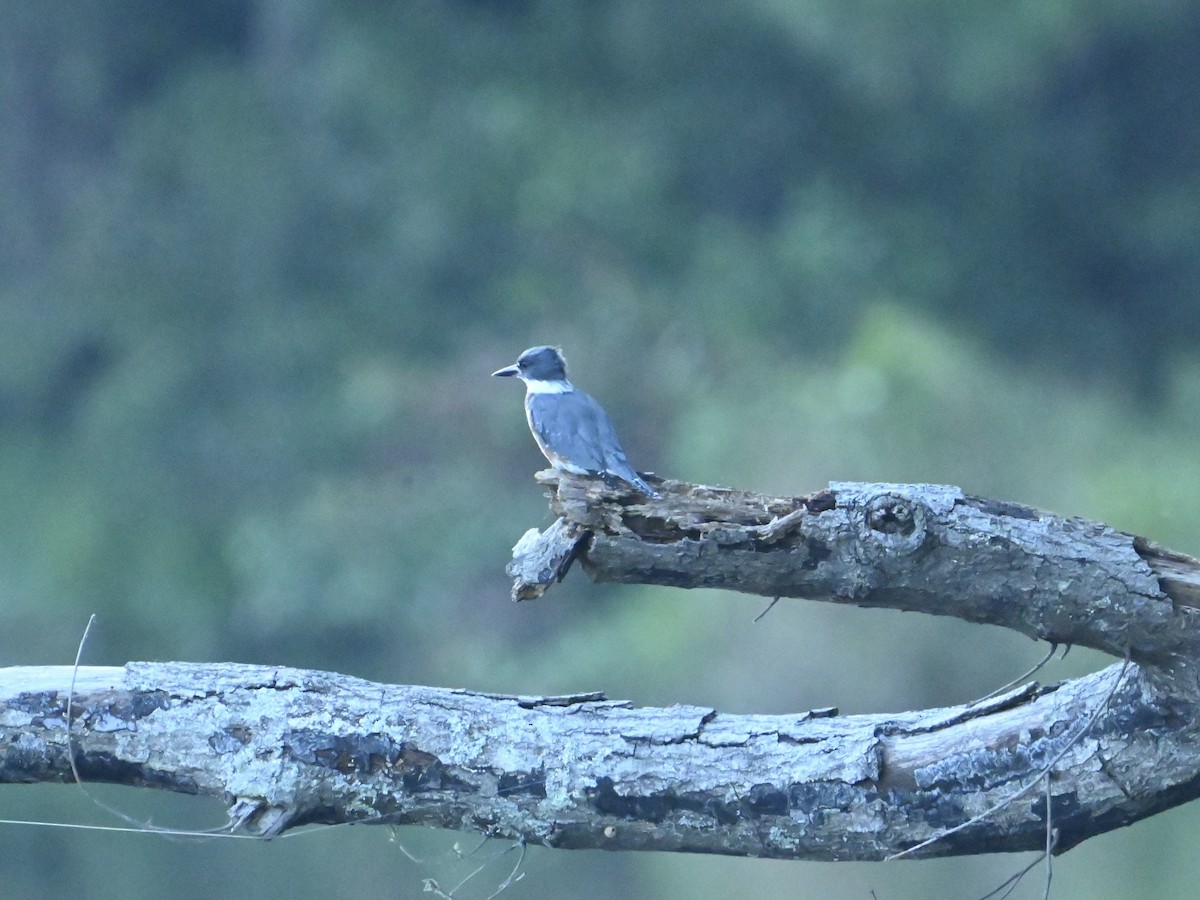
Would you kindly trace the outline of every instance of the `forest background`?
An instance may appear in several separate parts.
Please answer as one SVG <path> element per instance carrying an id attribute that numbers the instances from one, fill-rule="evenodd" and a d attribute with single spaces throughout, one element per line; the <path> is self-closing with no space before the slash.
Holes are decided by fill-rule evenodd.
<path id="1" fill-rule="evenodd" d="M 592 585 L 578 572 L 542 602 L 512 605 L 503 566 L 522 531 L 549 522 L 517 386 L 487 377 L 532 343 L 561 344 L 577 381 L 606 404 L 636 465 L 665 476 L 787 495 L 823 488 L 830 480 L 931 481 L 1101 521 L 1200 553 L 1200 6 L 1184 0 L 879 1 L 465 0 L 227 0 L 166 4 L 144 0 L 4 1 L 0 23 L 0 664 L 69 664 L 89 614 L 99 616 L 83 661 L 116 666 L 130 659 L 224 660 L 332 669 L 370 679 L 529 694 L 595 690 L 642 705 L 707 704 L 728 712 L 885 711 L 969 701 L 1023 671 L 1042 649 L 1001 630 L 902 614 L 785 600 L 757 625 L 760 601 L 732 594 Z M 192 841 L 1 825 L 0 882 L 13 897 L 231 897 L 414 896 L 428 877 L 446 888 L 506 845 L 476 846 L 470 834 L 343 827 L 274 841 Z M 864 865 L 530 850 L 510 897 L 976 897 L 995 886 L 1027 856 Z M 1193 804 L 1088 842 L 1056 861 L 1055 898 L 1191 897 L 1200 878 L 1200 808 Z M 120 823 L 72 786 L 0 788 L 0 818 Z M 90 793 L 156 825 L 210 827 L 224 821 L 217 803 L 97 786 Z M 486 897 L 508 874 L 513 853 L 491 863 L 459 896 Z M 1105 658 L 1079 650 L 1044 674 L 1050 681 L 1101 667 Z"/>

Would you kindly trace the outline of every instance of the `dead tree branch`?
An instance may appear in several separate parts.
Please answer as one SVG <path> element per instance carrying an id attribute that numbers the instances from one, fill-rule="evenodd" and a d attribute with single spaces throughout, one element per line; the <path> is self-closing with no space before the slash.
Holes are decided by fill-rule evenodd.
<path id="1" fill-rule="evenodd" d="M 882 859 L 994 805 L 1073 739 L 1072 730 L 1105 700 L 1118 667 L 1056 688 L 1026 687 L 978 705 L 895 715 L 838 717 L 829 711 L 785 716 L 728 715 L 699 707 L 636 708 L 592 694 L 563 697 L 507 697 L 444 689 L 376 684 L 336 674 L 229 664 L 132 663 L 123 668 L 81 668 L 76 684 L 68 743 L 65 703 L 71 667 L 0 669 L 0 782 L 71 781 L 70 752 L 83 779 L 138 785 L 217 797 L 228 805 L 231 826 L 267 836 L 307 823 L 390 822 L 453 828 L 563 848 L 651 849 L 804 859 Z M 1094 728 L 1060 762 L 1051 785 L 1061 848 L 1193 797 L 1198 754 L 1191 710 L 1166 704 L 1132 675 L 1124 680 Z M 1036 849 L 1044 845 L 1044 794 L 1037 790 L 991 820 L 921 850 L 921 856 Z"/>
<path id="2" fill-rule="evenodd" d="M 439 826 L 564 848 L 649 849 L 819 860 L 886 859 L 996 807 L 986 819 L 920 848 L 913 857 L 1045 848 L 1047 803 L 1052 808 L 1057 850 L 1194 798 L 1200 790 L 1200 696 L 1195 679 L 1197 562 L 1100 525 L 965 496 L 952 487 L 839 484 L 811 497 L 769 498 L 722 489 L 668 483 L 659 503 L 586 479 L 543 475 L 561 519 L 544 534 L 526 534 L 511 567 L 515 596 L 537 596 L 577 561 L 597 580 L 700 586 L 918 610 L 996 624 L 1059 643 L 1087 644 L 1135 661 L 1060 685 L 1027 685 L 971 705 L 891 715 L 839 717 L 832 709 L 784 716 L 732 715 L 701 707 L 637 708 L 593 694 L 559 697 L 510 697 L 434 688 L 376 684 L 329 673 L 249 666 L 142 663 L 80 670 L 67 714 L 71 667 L 0 669 L 0 782 L 71 781 L 72 760 L 83 779 L 149 786 L 221 798 L 229 809 L 230 827 L 268 836 L 308 823 L 383 822 Z"/>
<path id="3" fill-rule="evenodd" d="M 1021 505 L 969 496 L 952 486 L 842 483 L 808 496 L 774 498 L 736 490 L 672 482 L 658 484 L 665 497 L 659 503 L 601 481 L 546 471 L 537 478 L 550 488 L 551 509 L 561 518 L 542 535 L 530 532 L 513 551 L 514 600 L 540 596 L 576 558 L 595 581 L 723 588 L 772 597 L 795 597 L 923 612 L 1001 626 L 1049 642 L 1086 646 L 1189 677 L 1200 652 L 1200 561 L 1098 523 L 1059 516 Z"/>

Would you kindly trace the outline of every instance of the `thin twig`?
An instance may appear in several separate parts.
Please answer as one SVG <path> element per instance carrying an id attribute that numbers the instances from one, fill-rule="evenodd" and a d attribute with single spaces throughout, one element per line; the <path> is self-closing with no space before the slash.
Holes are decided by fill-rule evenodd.
<path id="1" fill-rule="evenodd" d="M 752 624 L 758 622 L 778 603 L 781 598 L 780 596 L 776 596 L 771 601 L 752 621 Z"/>
<path id="2" fill-rule="evenodd" d="M 67 699 L 66 718 L 66 739 L 69 765 L 76 784 L 81 792 L 97 807 L 115 816 L 140 830 L 157 832 L 170 835 L 177 833 L 170 829 L 160 829 L 152 826 L 147 822 L 140 822 L 97 798 L 87 790 L 76 763 L 72 731 L 72 709 L 77 676 L 84 648 L 96 618 L 92 613 L 80 639 L 74 661 Z"/>
<path id="3" fill-rule="evenodd" d="M 514 883 L 523 879 L 524 873 L 518 874 L 519 869 L 523 863 L 527 848 L 524 840 L 518 841 L 521 851 L 518 859 L 513 869 L 508 876 L 486 900 L 492 900 Z"/>
<path id="4" fill-rule="evenodd" d="M 994 889 L 981 897 L 977 900 L 990 900 L 994 898 L 998 900 L 1006 900 L 1016 888 L 1022 878 L 1042 861 L 1044 855 L 1040 853 L 1035 859 L 1022 869 L 1012 875 Z"/>
<path id="5" fill-rule="evenodd" d="M 76 764 L 74 748 L 72 740 L 72 711 L 75 687 L 82 654 L 87 640 L 96 618 L 94 612 L 90 617 L 79 642 L 74 660 L 66 704 L 66 734 L 68 758 L 71 771 L 76 783 L 82 787 L 83 783 Z"/>
<path id="6" fill-rule="evenodd" d="M 97 807 L 127 823 L 134 830 L 150 832 L 169 837 L 204 837 L 228 834 L 230 830 L 229 824 L 208 830 L 183 830 L 157 827 L 148 821 L 142 822 L 101 800 L 88 791 L 78 769 L 72 731 L 72 712 L 75 689 L 83 652 L 96 618 L 92 613 L 80 639 L 73 664 L 66 705 L 66 740 L 69 766 L 76 785 L 83 794 Z M 55 823 L 39 823 L 59 827 Z"/>
<path id="7" fill-rule="evenodd" d="M 133 826 L 110 826 L 91 824 L 11 819 L 0 819 L 0 825 L 36 826 L 40 827 L 105 832 L 144 834 L 152 834 L 158 836 L 172 836 L 194 838 L 234 838 L 246 840 L 266 840 L 262 836 L 242 833 L 225 833 L 145 827 L 138 823 Z M 307 831 L 291 831 L 281 835 L 276 840 L 304 834 L 322 833 L 322 829 L 312 829 Z"/>
<path id="8" fill-rule="evenodd" d="M 436 889 L 442 897 L 453 898 L 462 887 L 494 862 L 518 847 L 521 849 L 521 856 L 518 862 L 518 868 L 524 857 L 525 849 L 524 841 L 518 841 L 493 855 L 465 877 L 452 888 L 448 894 L 440 893 L 440 887 Z M 511 873 L 506 881 L 505 887 L 512 877 Z M 431 890 L 427 886 L 426 890 Z"/>
<path id="9" fill-rule="evenodd" d="M 1045 859 L 1047 866 L 1047 872 L 1043 900 L 1048 900 L 1052 875 L 1052 853 L 1057 843 L 1058 831 L 1052 828 L 1050 775 L 1049 771 L 1045 775 L 1046 793 L 1047 824 L 1045 849 L 1031 862 L 1018 872 L 1012 875 L 993 890 L 979 898 L 979 900 L 990 900 L 994 897 L 998 900 L 1006 900 L 1017 887 L 1021 879 Z"/>
<path id="10" fill-rule="evenodd" d="M 1046 842 L 1045 846 L 1046 870 L 1046 876 L 1043 896 L 1043 900 L 1049 900 L 1053 870 L 1053 851 L 1057 843 L 1058 831 L 1052 827 L 1052 807 L 1051 776 L 1048 771 L 1045 776 L 1046 794 L 1045 798 L 1046 804 Z"/>
<path id="11" fill-rule="evenodd" d="M 1037 673 L 1052 659 L 1058 648 L 1059 643 L 1051 641 L 1049 652 L 1034 666 L 1026 672 L 1002 686 L 967 704 L 968 707 L 977 705 L 998 696 L 1023 683 Z"/>

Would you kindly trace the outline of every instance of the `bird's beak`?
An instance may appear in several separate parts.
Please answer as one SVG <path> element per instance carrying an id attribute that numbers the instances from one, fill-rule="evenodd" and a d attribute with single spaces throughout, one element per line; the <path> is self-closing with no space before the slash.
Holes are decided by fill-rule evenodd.
<path id="1" fill-rule="evenodd" d="M 492 373 L 492 377 L 508 377 L 517 375 L 519 371 L 518 367 L 515 365 L 510 365 L 510 366 L 503 368 Z"/>

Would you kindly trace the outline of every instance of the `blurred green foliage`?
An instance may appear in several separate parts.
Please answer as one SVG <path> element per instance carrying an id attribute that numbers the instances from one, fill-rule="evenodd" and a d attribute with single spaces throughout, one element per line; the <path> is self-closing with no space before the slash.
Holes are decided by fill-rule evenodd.
<path id="1" fill-rule="evenodd" d="M 646 704 L 703 703 L 734 711 L 786 712 L 835 703 L 848 713 L 964 701 L 1008 679 L 1039 652 L 1011 634 L 907 616 L 784 602 L 758 627 L 756 598 L 591 585 L 578 573 L 540 604 L 510 605 L 502 568 L 518 535 L 548 520 L 516 388 L 486 378 L 531 343 L 562 343 L 576 378 L 609 407 L 639 468 L 788 495 L 840 480 L 928 480 L 1108 521 L 1189 552 L 1200 550 L 1200 296 L 1200 5 L 1192 0 L 1049 0 L 986 5 L 766 0 L 737 5 L 661 0 L 370 2 L 79 0 L 73 4 L 0 4 L 0 665 L 68 663 L 90 612 L 99 620 L 84 661 L 115 665 L 132 658 L 228 659 L 338 669 L 366 677 L 531 693 L 599 689 Z M 431 861 L 415 865 L 376 832 L 349 829 L 272 844 L 167 844 L 145 837 L 63 834 L 6 826 L 0 882 L 31 896 L 226 896 L 253 877 L 261 896 L 417 894 L 423 877 L 454 883 L 453 836 L 403 829 L 398 840 Z M 534 852 L 511 896 L 980 896 L 1019 865 L 1011 859 L 843 866 Z M 1190 806 L 1084 845 L 1060 861 L 1055 897 L 1191 896 Z M 10 787 L 0 792 L 0 817 L 96 819 L 78 791 Z M 117 791 L 120 805 L 207 826 L 220 810 Z M 1105 660 L 1078 651 L 1049 678 L 1087 671 Z M 486 897 L 511 866 L 507 856 L 473 895 Z M 119 852 L 129 879 L 113 879 L 109 859 Z"/>

